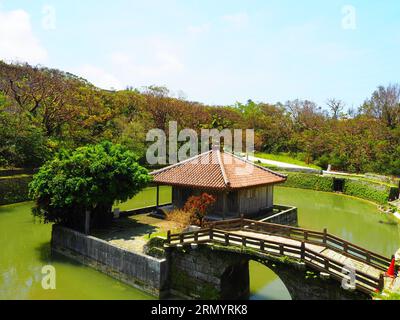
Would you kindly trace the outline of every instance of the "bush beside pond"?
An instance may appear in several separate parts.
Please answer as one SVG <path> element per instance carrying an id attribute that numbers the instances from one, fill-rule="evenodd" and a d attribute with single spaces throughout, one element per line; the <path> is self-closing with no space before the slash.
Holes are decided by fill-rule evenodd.
<path id="1" fill-rule="evenodd" d="M 319 175 L 311 174 L 300 173 L 296 173 L 284 172 L 288 177 L 287 182 L 282 186 L 296 188 L 316 190 L 319 191 L 332 192 L 334 187 L 334 179 L 331 177 L 327 177 Z"/>
<path id="2" fill-rule="evenodd" d="M 344 189 L 344 193 L 348 195 L 372 201 L 377 203 L 382 204 L 386 203 L 394 198 L 396 193 L 398 193 L 398 188 L 383 184 L 374 183 L 366 181 L 351 179 L 345 179 Z"/>
<path id="3" fill-rule="evenodd" d="M 341 180 L 344 180 L 344 187 L 343 192 L 344 194 L 371 201 L 379 204 L 383 204 L 398 197 L 399 189 L 397 187 L 381 183 L 376 183 L 369 181 L 346 178 L 342 177 Z M 317 191 L 334 192 L 334 185 L 335 177 L 310 174 L 300 173 L 293 173 L 287 172 L 285 173 L 288 177 L 288 181 L 282 186 L 296 188 L 316 190 Z"/>
<path id="4" fill-rule="evenodd" d="M 29 184 L 32 180 L 32 176 L 16 176 L 14 177 L 6 177 L 0 178 L 0 205 L 4 205 L 16 203 L 21 202 L 28 201 L 30 200 L 28 194 Z"/>

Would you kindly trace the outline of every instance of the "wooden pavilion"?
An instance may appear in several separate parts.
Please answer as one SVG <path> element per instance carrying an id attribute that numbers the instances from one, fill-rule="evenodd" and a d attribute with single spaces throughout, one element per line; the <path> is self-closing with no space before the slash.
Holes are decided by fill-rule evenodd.
<path id="1" fill-rule="evenodd" d="M 217 147 L 210 151 L 195 157 L 152 173 L 157 189 L 157 205 L 159 209 L 159 186 L 163 185 L 172 186 L 172 200 L 173 208 L 182 208 L 190 196 L 199 195 L 206 192 L 215 196 L 217 200 L 214 206 L 212 215 L 218 219 L 237 217 L 241 215 L 248 217 L 257 217 L 273 211 L 274 205 L 273 200 L 274 186 L 287 180 L 286 176 L 257 165 L 238 156 L 222 151 Z"/>

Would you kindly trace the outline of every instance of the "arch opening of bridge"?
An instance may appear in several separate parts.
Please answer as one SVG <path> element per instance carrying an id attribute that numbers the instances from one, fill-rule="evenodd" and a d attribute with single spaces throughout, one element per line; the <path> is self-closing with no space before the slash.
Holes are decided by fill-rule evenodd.
<path id="1" fill-rule="evenodd" d="M 174 235 L 168 234 L 167 244 L 172 278 L 170 288 L 191 298 L 218 299 L 242 299 L 250 296 L 249 261 L 254 260 L 265 265 L 277 274 L 288 290 L 294 300 L 309 299 L 369 299 L 374 291 L 384 289 L 384 270 L 391 260 L 369 251 L 329 234 L 326 230 L 319 232 L 286 226 L 257 222 L 252 220 L 236 219 L 214 223 L 201 230 Z M 354 264 L 354 283 L 343 287 L 343 281 L 351 280 L 350 275 L 346 273 L 348 263 Z M 180 279 L 176 279 L 177 274 Z"/>
<path id="2" fill-rule="evenodd" d="M 250 282 L 250 300 L 293 300 L 293 299 L 287 287 L 275 272 L 265 264 L 258 261 L 252 258 L 249 262 Z"/>

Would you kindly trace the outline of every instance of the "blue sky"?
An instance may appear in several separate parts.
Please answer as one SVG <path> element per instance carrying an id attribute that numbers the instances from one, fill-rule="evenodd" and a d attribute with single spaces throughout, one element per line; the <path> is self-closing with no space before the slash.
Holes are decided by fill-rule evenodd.
<path id="1" fill-rule="evenodd" d="M 177 95 L 183 95 L 190 99 L 212 104 L 231 104 L 249 99 L 257 101 L 274 102 L 292 99 L 310 99 L 324 106 L 327 99 L 334 97 L 344 100 L 349 107 L 356 107 L 366 99 L 378 85 L 400 82 L 400 1 L 346 1 L 332 0 L 328 1 L 204 0 L 152 0 L 148 1 L 54 0 L 0 0 L 0 59 L 26 61 L 63 69 L 84 77 L 102 88 L 123 88 L 127 86 L 166 85 Z"/>

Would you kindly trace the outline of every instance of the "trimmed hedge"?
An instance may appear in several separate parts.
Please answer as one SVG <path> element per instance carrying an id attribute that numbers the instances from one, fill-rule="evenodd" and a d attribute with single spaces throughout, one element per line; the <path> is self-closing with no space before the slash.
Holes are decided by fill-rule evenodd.
<path id="1" fill-rule="evenodd" d="M 319 175 L 302 173 L 298 173 L 284 172 L 288 177 L 287 182 L 282 186 L 296 188 L 316 190 L 319 191 L 332 192 L 334 188 L 334 178 L 330 177 L 327 177 Z"/>
<path id="2" fill-rule="evenodd" d="M 343 192 L 344 194 L 371 201 L 380 204 L 384 204 L 397 198 L 399 194 L 399 188 L 385 184 L 351 178 L 347 178 L 345 177 L 341 178 L 311 174 L 284 172 L 288 177 L 287 182 L 282 186 L 297 188 L 329 192 L 334 192 L 334 183 L 336 179 L 344 181 L 344 187 Z"/>
<path id="3" fill-rule="evenodd" d="M 28 195 L 29 191 L 29 184 L 32 180 L 32 176 L 21 176 L 17 177 L 8 177 L 0 178 L 0 205 L 4 205 L 16 203 L 21 202 L 28 201 L 30 200 Z"/>
<path id="4" fill-rule="evenodd" d="M 37 170 L 35 169 L 0 169 L 0 177 L 10 177 L 18 175 L 31 175 L 37 172 Z"/>
<path id="5" fill-rule="evenodd" d="M 398 193 L 398 188 L 383 184 L 369 182 L 360 180 L 350 179 L 345 179 L 344 189 L 344 193 L 348 195 L 372 201 L 380 204 L 384 204 L 391 200 L 395 200 L 394 199 Z"/>

